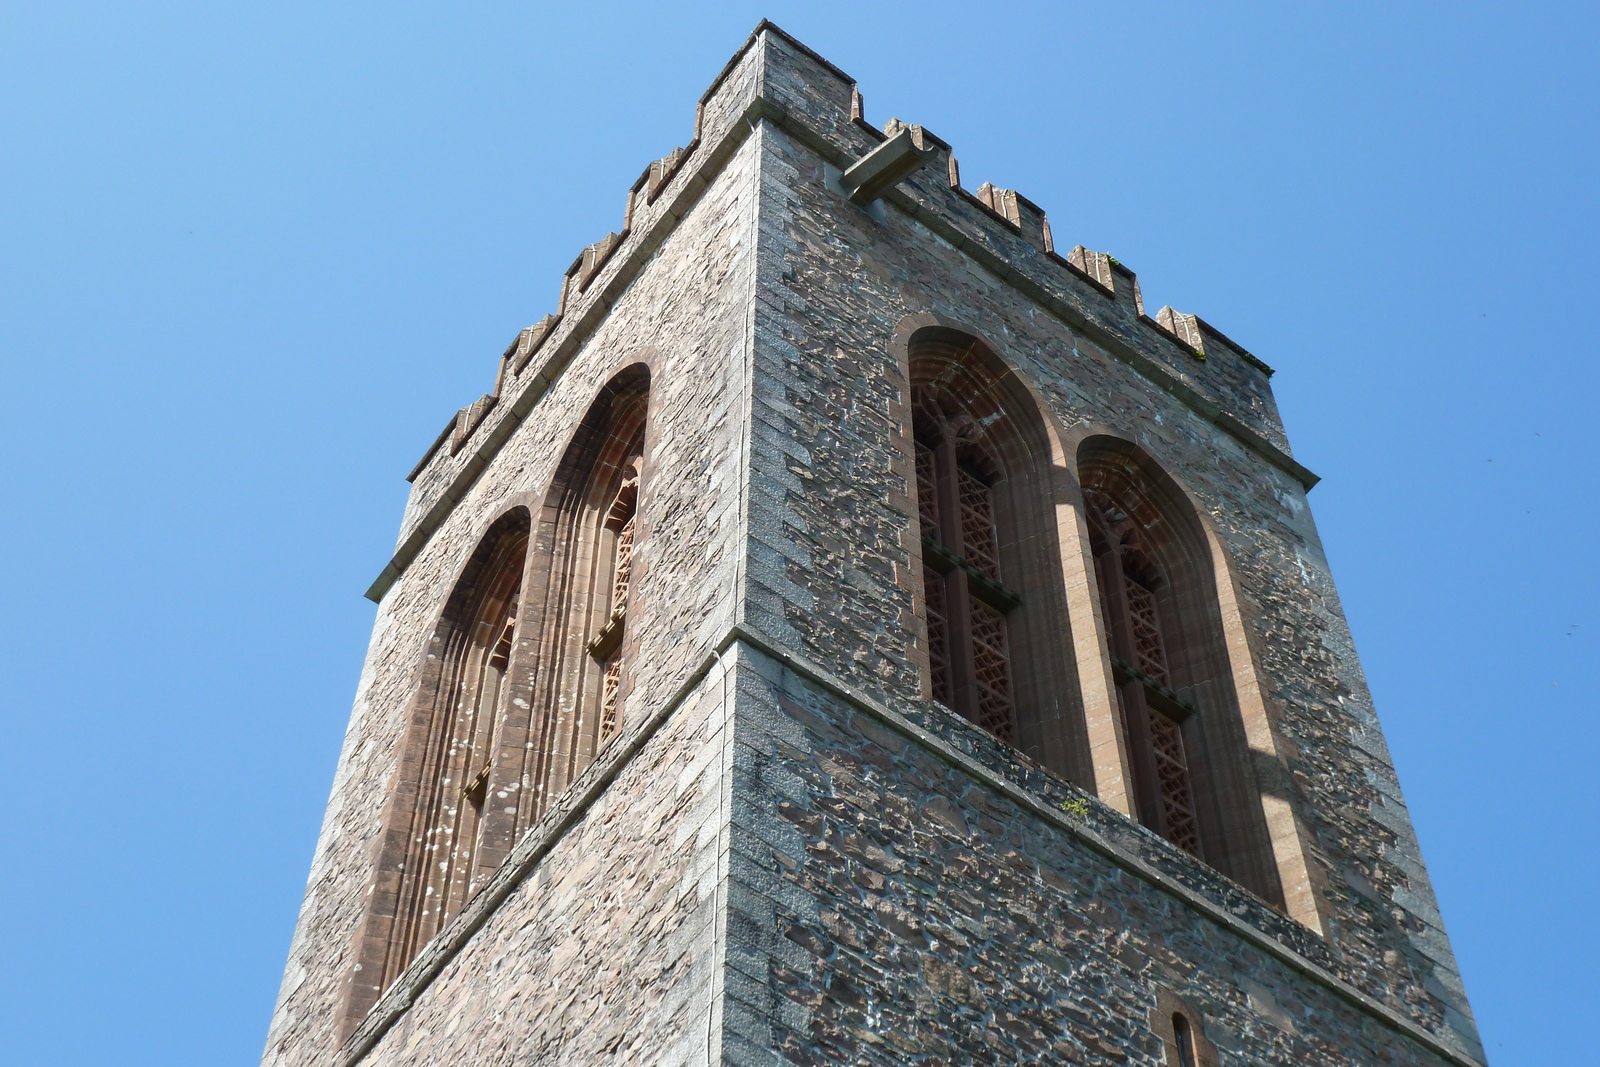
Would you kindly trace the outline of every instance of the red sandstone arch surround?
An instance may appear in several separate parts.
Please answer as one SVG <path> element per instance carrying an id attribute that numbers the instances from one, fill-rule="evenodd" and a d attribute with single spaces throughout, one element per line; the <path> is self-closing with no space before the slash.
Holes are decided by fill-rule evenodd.
<path id="1" fill-rule="evenodd" d="M 1231 573 L 1228 550 L 1194 497 L 1119 430 L 1085 424 L 1064 432 L 1040 391 L 971 327 L 930 313 L 903 319 L 891 344 L 906 383 L 902 456 L 908 482 L 917 485 L 917 438 L 962 437 L 953 447 L 992 491 L 1001 584 L 1016 580 L 1035 592 L 1020 603 L 1044 612 L 1005 613 L 1017 748 L 1132 817 L 1138 817 L 1140 778 L 1151 781 L 1147 755 L 1133 752 L 1122 711 L 1128 676 L 1112 646 L 1092 542 L 1097 538 L 1084 491 L 1119 490 L 1101 477 L 1129 455 L 1138 460 L 1122 472 L 1150 489 L 1143 502 L 1156 505 L 1165 533 L 1153 547 L 1175 576 L 1168 608 L 1185 639 L 1174 650 L 1176 676 L 1197 690 L 1179 700 L 1203 706 L 1207 714 L 1188 725 L 1196 760 L 1193 787 L 1202 857 L 1321 935 L 1328 936 L 1325 906 L 1270 717 L 1239 590 Z M 928 589 L 941 584 L 948 605 L 951 561 L 928 541 L 962 536 L 948 528 L 925 538 L 918 522 L 905 542 L 916 583 L 915 640 L 907 653 L 922 668 L 924 697 L 934 698 L 933 659 L 929 654 Z M 924 448 L 922 476 L 952 478 L 950 458 L 930 464 Z M 953 678 L 945 695 L 962 704 Z M 971 695 L 960 710 L 976 719 Z"/>
<path id="2" fill-rule="evenodd" d="M 635 535 L 650 375 L 643 363 L 625 367 L 600 391 L 569 443 L 536 512 L 519 504 L 491 525 L 460 575 L 443 609 L 422 665 L 377 851 L 375 879 L 356 946 L 342 1027 L 347 1036 L 421 949 L 495 872 L 519 839 L 625 727 L 629 669 L 624 638 L 633 585 Z"/>
<path id="3" fill-rule="evenodd" d="M 1078 447 L 1078 472 L 1089 530 L 1100 610 L 1112 663 L 1136 816 L 1140 821 L 1282 908 L 1285 898 L 1269 835 L 1235 685 L 1210 539 L 1189 497 L 1144 450 L 1120 437 L 1089 435 Z"/>
<path id="4" fill-rule="evenodd" d="M 633 580 L 635 522 L 647 418 L 649 371 L 634 364 L 611 381 L 591 407 L 561 461 L 537 518 L 533 536 L 526 610 L 530 721 L 527 735 L 516 751 L 504 749 L 507 760 L 519 760 L 523 792 L 517 804 L 516 827 L 531 826 L 624 727 L 627 674 L 624 637 Z"/>
<path id="5" fill-rule="evenodd" d="M 379 843 L 375 874 L 346 998 L 345 1031 L 352 1029 L 386 987 L 475 891 L 483 864 L 484 810 L 496 743 L 503 731 L 530 530 L 530 513 L 519 506 L 502 515 L 482 537 L 446 601 L 426 649 L 415 694 L 406 711 L 407 727 Z"/>

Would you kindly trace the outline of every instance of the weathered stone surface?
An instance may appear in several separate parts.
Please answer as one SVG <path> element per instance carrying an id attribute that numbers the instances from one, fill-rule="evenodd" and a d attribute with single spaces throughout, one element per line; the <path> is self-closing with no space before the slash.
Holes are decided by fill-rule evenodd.
<path id="1" fill-rule="evenodd" d="M 703 100 L 693 141 L 640 177 L 620 233 L 580 263 L 523 367 L 509 359 L 494 402 L 417 470 L 394 561 L 374 589 L 380 607 L 263 1063 L 1169 1063 L 1173 1003 L 1203 1019 L 1203 1053 L 1222 1063 L 1470 1064 L 1483 1053 L 1305 496 L 1313 477 L 1291 459 L 1264 366 L 1195 316 L 1144 317 L 1132 273 L 1120 264 L 1057 256 L 1043 212 L 1013 191 L 989 189 L 986 202 L 951 184 L 948 148 L 919 127 L 904 127 L 931 161 L 864 209 L 844 199 L 835 176 L 884 140 L 859 118 L 854 84 L 798 43 L 764 24 Z M 1285 883 L 1279 908 L 1131 821 L 1091 780 L 1069 783 L 925 698 L 906 373 L 895 348 L 908 323 L 938 318 L 982 338 L 1042 407 L 1064 449 L 1091 432 L 1112 432 L 1139 444 L 1181 484 L 1213 532 L 1236 677 L 1251 682 L 1250 758 Z M 475 910 L 431 971 L 416 963 L 344 1048 L 340 1020 L 410 701 L 434 620 L 484 531 L 513 505 L 537 510 L 575 427 L 607 380 L 638 361 L 650 366 L 649 414 L 625 655 L 631 665 L 619 746 L 512 852 L 510 891 Z M 1088 707 L 1106 670 L 1092 610 L 1061 629 Z M 1085 604 L 1093 566 L 1078 558 L 1061 575 Z M 1065 485 L 1075 470 L 1066 451 L 1050 460 Z"/>
<path id="2" fill-rule="evenodd" d="M 765 950 L 728 964 L 748 968 L 749 1013 L 761 1022 L 751 1044 L 774 1048 L 790 1063 L 1162 1063 L 1160 1047 L 1151 1037 L 1158 990 L 1174 990 L 1204 1013 L 1207 1035 L 1222 1049 L 1222 1063 L 1446 1063 L 1398 1039 L 1394 1031 L 1300 970 L 1245 940 L 1164 887 L 1138 877 L 1076 836 L 993 789 L 992 780 L 1010 780 L 1057 808 L 1072 806 L 1071 789 L 1010 765 L 1001 745 L 953 716 L 921 725 L 971 749 L 994 777 L 988 782 L 903 741 L 883 745 L 882 719 L 773 664 L 751 663 L 760 682 L 741 686 L 741 699 L 772 709 L 765 715 L 741 705 L 735 731 L 734 824 L 776 815 L 790 828 L 784 841 L 735 833 L 730 878 L 749 892 L 731 896 L 729 927 L 746 929 Z M 1194 890 L 1333 971 L 1340 966 L 1312 937 L 1296 936 L 1244 893 L 1192 869 L 1193 861 L 1093 801 L 1078 824 L 1178 875 Z M 807 783 L 807 800 L 777 794 L 765 785 L 774 764 Z"/>

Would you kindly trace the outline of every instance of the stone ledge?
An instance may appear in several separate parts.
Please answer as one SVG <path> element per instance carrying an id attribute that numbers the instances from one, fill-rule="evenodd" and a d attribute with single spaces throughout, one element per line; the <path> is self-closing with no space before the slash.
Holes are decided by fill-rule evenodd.
<path id="1" fill-rule="evenodd" d="M 1070 818 L 1036 790 L 1022 785 L 947 741 L 936 727 L 922 725 L 848 686 L 821 668 L 745 626 L 735 624 L 729 636 L 856 709 L 865 712 L 1034 815 L 1069 834 L 1128 873 L 1169 894 L 1190 909 L 1265 952 L 1384 1025 L 1458 1067 L 1487 1066 L 1344 980 L 1300 951 L 1238 917 L 1230 908 L 1208 897 L 1086 823 Z M 1050 783 L 1049 790 L 1086 801 L 1092 811 L 1138 835 L 1178 855 L 1189 867 L 1203 866 L 1091 796 L 1040 771 L 1027 770 L 1026 777 Z M 1228 883 L 1221 875 L 1203 868 L 1201 877 Z M 978 728 L 959 720 L 961 731 L 979 735 Z M 1320 945 L 1316 934 L 1304 927 L 1304 937 Z M 1236 886 L 1236 892 L 1256 900 L 1247 890 Z M 928 709 L 936 715 L 943 709 L 930 705 Z M 1280 916 L 1281 924 L 1299 925 Z M 1001 744 L 990 739 L 986 742 L 997 749 Z"/>
<path id="2" fill-rule="evenodd" d="M 336 1055 L 337 1067 L 355 1067 L 529 875 L 566 832 L 582 818 L 618 774 L 673 715 L 737 643 L 893 729 L 938 758 L 1072 837 L 1135 877 L 1164 892 L 1198 914 L 1290 967 L 1382 1024 L 1457 1067 L 1487 1067 L 1313 961 L 1316 934 L 1306 929 L 1304 952 L 1234 913 L 1244 900 L 1219 902 L 1162 867 L 1175 858 L 1199 869 L 1197 860 L 1162 855 L 1165 843 L 1086 793 L 1013 759 L 1024 785 L 960 747 L 963 740 L 970 746 L 978 730 L 932 704 L 918 722 L 853 689 L 823 669 L 746 625 L 735 623 L 664 704 L 597 759 L 562 800 L 518 844 L 484 889 L 426 946 L 384 994 Z M 1097 826 L 1071 817 L 1054 802 L 1055 794 L 1086 802 Z M 1198 880 L 1232 884 L 1214 872 L 1200 870 Z M 1115 838 L 1138 838 L 1142 855 Z M 1273 927 L 1294 922 L 1280 916 Z M 1241 886 L 1234 891 L 1254 900 Z"/>

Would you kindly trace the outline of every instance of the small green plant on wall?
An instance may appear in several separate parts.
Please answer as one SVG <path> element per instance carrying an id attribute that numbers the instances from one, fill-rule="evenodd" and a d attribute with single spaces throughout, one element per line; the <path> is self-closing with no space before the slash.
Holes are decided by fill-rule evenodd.
<path id="1" fill-rule="evenodd" d="M 1075 797 L 1062 802 L 1062 810 L 1073 817 L 1080 819 L 1086 818 L 1089 812 L 1089 806 L 1086 800 L 1080 797 Z"/>

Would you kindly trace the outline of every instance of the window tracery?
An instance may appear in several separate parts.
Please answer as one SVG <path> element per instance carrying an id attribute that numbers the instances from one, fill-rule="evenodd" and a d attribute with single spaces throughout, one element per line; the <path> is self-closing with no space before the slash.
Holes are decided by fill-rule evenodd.
<path id="1" fill-rule="evenodd" d="M 621 640 L 624 633 L 632 575 L 636 521 L 635 512 L 638 481 L 638 457 L 631 457 L 622 483 L 607 516 L 604 529 L 611 537 L 610 567 L 611 579 L 607 613 L 599 631 L 591 642 L 591 650 L 602 667 L 601 693 L 599 703 L 598 746 L 603 749 L 618 732 L 622 661 Z"/>
<path id="2" fill-rule="evenodd" d="M 916 654 L 924 671 L 925 694 L 1055 772 L 1080 783 L 1092 783 L 1094 774 L 1076 669 L 1057 522 L 1051 430 L 1035 397 L 986 345 L 954 327 L 932 323 L 905 334 L 909 408 L 905 431 L 921 582 L 914 606 L 924 627 Z"/>
<path id="3" fill-rule="evenodd" d="M 996 530 L 991 485 L 971 467 L 981 457 L 976 446 L 960 441 L 952 430 L 971 425 L 970 420 L 957 420 L 954 429 L 930 394 L 917 407 L 914 423 L 919 513 L 924 550 L 924 582 L 929 661 L 933 696 L 1003 741 L 1015 741 L 1015 717 L 1005 613 L 1021 599 L 1001 584 L 998 534 Z M 967 452 L 965 463 L 957 456 Z"/>
<path id="4" fill-rule="evenodd" d="M 442 610 L 410 710 L 411 722 L 395 776 L 343 1024 L 347 1033 L 427 943 L 458 913 L 547 809 L 625 728 L 629 665 L 624 633 L 640 567 L 638 506 L 649 372 L 636 364 L 603 389 L 559 462 L 536 518 L 519 506 L 490 528 Z"/>
<path id="5" fill-rule="evenodd" d="M 1117 438 L 1091 437 L 1079 446 L 1079 473 L 1101 612 L 1111 663 L 1134 816 L 1151 830 L 1276 903 L 1283 898 L 1245 735 L 1219 605 L 1215 564 L 1202 523 L 1191 500 L 1141 449 Z"/>
<path id="6" fill-rule="evenodd" d="M 1169 583 L 1145 546 L 1135 520 L 1104 491 L 1086 490 L 1097 575 L 1114 663 L 1120 667 L 1118 693 L 1123 719 L 1124 736 L 1141 801 L 1141 821 L 1193 855 L 1204 855 L 1196 817 L 1190 770 L 1180 725 L 1189 711 L 1171 698 L 1166 646 L 1157 591 Z"/>

